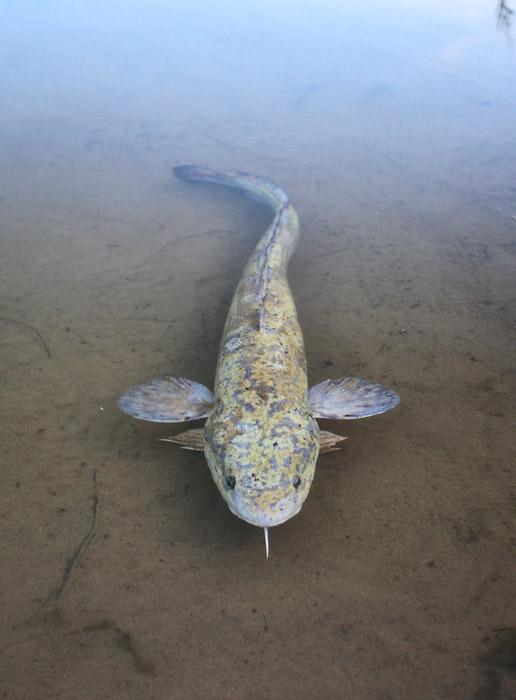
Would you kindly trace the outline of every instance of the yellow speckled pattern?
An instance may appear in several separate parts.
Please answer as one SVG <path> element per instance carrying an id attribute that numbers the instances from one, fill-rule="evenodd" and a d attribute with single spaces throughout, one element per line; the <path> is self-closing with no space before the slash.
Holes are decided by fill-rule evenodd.
<path id="1" fill-rule="evenodd" d="M 221 344 L 214 389 L 215 405 L 205 425 L 204 436 L 205 454 L 214 480 L 232 512 L 252 524 L 263 527 L 278 525 L 299 512 L 312 484 L 319 447 L 319 427 L 308 411 L 306 365 L 303 340 L 294 303 L 286 278 L 286 268 L 299 236 L 298 218 L 284 191 L 268 180 L 244 173 L 222 173 L 195 166 L 181 166 L 175 170 L 177 176 L 190 180 L 207 180 L 246 190 L 275 209 L 275 218 L 255 249 L 244 270 L 229 311 Z"/>

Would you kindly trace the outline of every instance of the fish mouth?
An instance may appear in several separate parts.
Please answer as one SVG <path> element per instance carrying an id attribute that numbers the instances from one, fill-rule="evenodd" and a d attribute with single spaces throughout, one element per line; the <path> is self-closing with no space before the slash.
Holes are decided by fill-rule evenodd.
<path id="1" fill-rule="evenodd" d="M 228 505 L 231 512 L 237 517 L 252 525 L 262 528 L 274 527 L 283 524 L 293 517 L 298 514 L 303 504 L 296 504 L 296 506 L 293 510 L 276 515 L 271 515 L 264 513 L 255 516 L 247 513 L 239 512 L 238 509 L 229 504 Z"/>

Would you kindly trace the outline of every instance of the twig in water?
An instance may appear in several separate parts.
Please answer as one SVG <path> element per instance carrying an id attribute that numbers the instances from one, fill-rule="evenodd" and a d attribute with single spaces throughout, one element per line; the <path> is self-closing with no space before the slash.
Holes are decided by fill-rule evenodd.
<path id="1" fill-rule="evenodd" d="M 58 602 L 64 591 L 76 564 L 79 560 L 83 552 L 94 537 L 98 507 L 98 501 L 96 475 L 96 470 L 94 470 L 92 478 L 94 487 L 93 494 L 93 498 L 90 527 L 76 548 L 73 554 L 67 561 L 59 586 L 52 596 L 54 600 Z"/>
<path id="2" fill-rule="evenodd" d="M 37 337 L 41 346 L 42 346 L 48 357 L 51 358 L 51 353 L 49 347 L 44 338 L 42 334 L 38 329 L 31 325 L 22 321 L 1 316 L 0 317 L 0 321 L 17 325 L 25 328 L 33 332 Z"/>

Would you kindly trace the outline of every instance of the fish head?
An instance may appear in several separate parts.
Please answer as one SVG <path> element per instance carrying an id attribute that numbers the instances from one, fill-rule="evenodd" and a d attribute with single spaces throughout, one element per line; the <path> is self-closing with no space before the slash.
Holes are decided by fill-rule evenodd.
<path id="1" fill-rule="evenodd" d="M 283 523 L 298 513 L 309 492 L 313 480 L 319 448 L 319 428 L 314 418 L 305 409 L 294 410 L 275 416 L 249 415 L 236 420 L 222 406 L 218 406 L 211 414 L 205 426 L 205 454 L 213 478 L 221 494 L 232 512 L 238 517 L 258 527 L 272 527 Z"/>

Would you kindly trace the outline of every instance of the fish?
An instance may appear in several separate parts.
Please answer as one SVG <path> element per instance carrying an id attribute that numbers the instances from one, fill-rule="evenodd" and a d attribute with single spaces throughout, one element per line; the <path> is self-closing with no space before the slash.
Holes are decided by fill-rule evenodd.
<path id="1" fill-rule="evenodd" d="M 255 247 L 244 269 L 230 305 L 220 345 L 213 390 L 188 378 L 170 376 L 158 378 L 130 389 L 118 401 L 119 408 L 130 416 L 144 421 L 172 423 L 206 419 L 204 427 L 191 429 L 164 439 L 186 449 L 203 452 L 214 482 L 230 510 L 237 517 L 264 530 L 267 559 L 269 555 L 269 529 L 284 523 L 299 513 L 310 491 L 319 455 L 339 449 L 346 437 L 319 428 L 318 419 L 358 419 L 383 413 L 397 406 L 400 398 L 393 390 L 360 378 L 329 378 L 309 388 L 303 337 L 293 297 L 287 281 L 287 267 L 299 238 L 299 219 L 286 191 L 267 178 L 244 172 L 227 172 L 190 164 L 174 167 L 175 177 L 188 182 L 214 183 L 235 188 L 273 210 L 272 222 Z"/>

